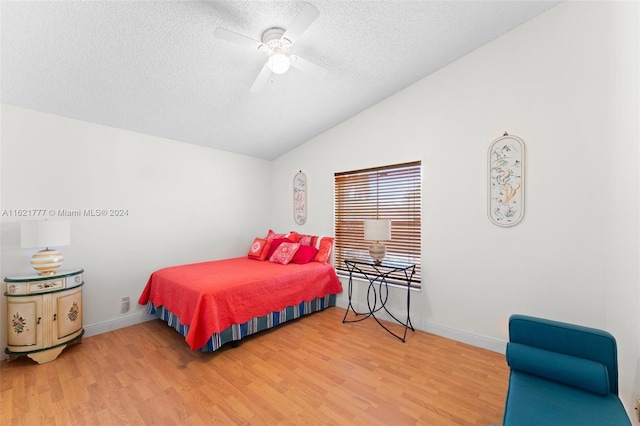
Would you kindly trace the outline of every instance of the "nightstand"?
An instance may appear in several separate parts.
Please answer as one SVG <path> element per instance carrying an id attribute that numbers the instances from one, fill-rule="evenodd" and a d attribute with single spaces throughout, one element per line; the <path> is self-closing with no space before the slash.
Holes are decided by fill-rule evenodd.
<path id="1" fill-rule="evenodd" d="M 17 276 L 5 278 L 7 305 L 7 347 L 4 352 L 8 355 L 8 361 L 12 361 L 18 356 L 25 355 L 40 364 L 55 360 L 68 344 L 80 341 L 84 333 L 82 313 L 82 303 L 83 269 L 66 271 L 47 276 Z"/>

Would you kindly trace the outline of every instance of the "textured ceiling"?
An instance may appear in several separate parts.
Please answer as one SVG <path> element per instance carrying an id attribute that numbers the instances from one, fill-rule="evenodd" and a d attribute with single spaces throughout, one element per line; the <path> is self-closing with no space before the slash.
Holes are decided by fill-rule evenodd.
<path id="1" fill-rule="evenodd" d="M 328 70 L 324 80 L 317 80 L 295 68 L 282 75 L 275 75 L 260 93 L 248 92 L 267 57 L 262 53 L 214 37 L 214 30 L 219 26 L 258 40 L 268 27 L 288 27 L 305 1 L 0 1 L 0 100 L 4 103 L 68 117 L 266 159 L 275 158 L 554 6 L 558 2 L 534 1 L 310 1 L 321 13 L 293 47 L 292 52 Z"/>

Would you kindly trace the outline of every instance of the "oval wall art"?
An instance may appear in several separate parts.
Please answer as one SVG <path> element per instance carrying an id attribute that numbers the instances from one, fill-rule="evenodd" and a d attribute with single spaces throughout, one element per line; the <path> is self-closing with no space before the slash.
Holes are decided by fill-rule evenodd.
<path id="1" fill-rule="evenodd" d="M 307 216 L 307 202 L 306 198 L 307 186 L 307 180 L 305 175 L 301 170 L 294 176 L 293 185 L 293 198 L 294 220 L 297 225 L 302 225 L 306 222 Z"/>
<path id="2" fill-rule="evenodd" d="M 491 222 L 500 227 L 508 227 L 516 225 L 523 219 L 525 203 L 524 195 L 525 175 L 525 146 L 523 140 L 516 136 L 508 135 L 505 131 L 505 134 L 491 143 L 488 154 L 488 215 Z"/>

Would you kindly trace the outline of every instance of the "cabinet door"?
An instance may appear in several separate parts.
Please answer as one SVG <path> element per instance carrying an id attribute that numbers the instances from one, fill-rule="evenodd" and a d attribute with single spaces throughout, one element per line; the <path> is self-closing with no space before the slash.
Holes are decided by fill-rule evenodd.
<path id="1" fill-rule="evenodd" d="M 8 327 L 7 344 L 10 351 L 29 351 L 41 349 L 42 345 L 42 296 L 30 296 L 26 297 L 7 297 L 7 323 Z"/>
<path id="2" fill-rule="evenodd" d="M 79 288 L 55 294 L 54 307 L 54 325 L 53 329 L 54 335 L 54 344 L 59 344 L 69 340 L 75 337 L 81 332 L 83 323 L 82 314 L 82 289 Z"/>

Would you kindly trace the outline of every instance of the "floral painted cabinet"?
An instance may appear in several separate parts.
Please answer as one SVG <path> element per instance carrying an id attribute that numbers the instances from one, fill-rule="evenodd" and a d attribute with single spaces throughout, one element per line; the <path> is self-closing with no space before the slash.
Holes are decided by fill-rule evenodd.
<path id="1" fill-rule="evenodd" d="M 55 359 L 69 343 L 77 341 L 84 335 L 82 315 L 82 301 L 83 269 L 44 278 L 39 276 L 31 277 L 9 277 L 5 278 L 7 302 L 7 347 L 5 351 L 9 356 L 10 361 L 20 355 L 25 355 L 39 363 L 49 362 Z"/>

